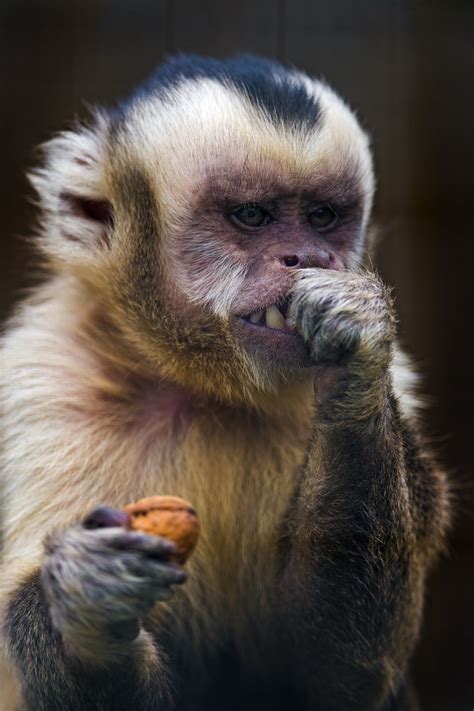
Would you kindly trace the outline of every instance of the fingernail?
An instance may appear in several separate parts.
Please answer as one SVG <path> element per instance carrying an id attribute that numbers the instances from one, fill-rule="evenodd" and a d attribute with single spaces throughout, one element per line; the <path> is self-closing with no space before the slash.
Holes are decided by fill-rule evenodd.
<path id="1" fill-rule="evenodd" d="M 88 529 L 94 529 L 112 527 L 128 527 L 130 520 L 129 514 L 121 510 L 106 506 L 100 506 L 93 510 L 83 521 L 83 526 Z"/>
<path id="2" fill-rule="evenodd" d="M 167 553 L 171 554 L 176 552 L 176 544 L 173 542 L 169 540 L 163 539 L 160 543 L 159 547 L 159 551 L 165 553 Z"/>

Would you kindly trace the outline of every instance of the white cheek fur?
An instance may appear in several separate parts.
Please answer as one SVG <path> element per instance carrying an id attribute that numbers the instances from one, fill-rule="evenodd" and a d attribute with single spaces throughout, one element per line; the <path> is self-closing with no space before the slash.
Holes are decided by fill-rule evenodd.
<path id="1" fill-rule="evenodd" d="M 218 317 L 227 318 L 233 303 L 241 291 L 249 268 L 230 256 L 218 245 L 209 240 L 200 240 L 198 234 L 191 237 L 184 237 L 192 243 L 187 245 L 187 255 L 193 265 L 184 267 L 180 258 L 179 249 L 171 253 L 172 270 L 176 275 L 176 284 L 191 303 L 198 304 L 209 308 Z"/>

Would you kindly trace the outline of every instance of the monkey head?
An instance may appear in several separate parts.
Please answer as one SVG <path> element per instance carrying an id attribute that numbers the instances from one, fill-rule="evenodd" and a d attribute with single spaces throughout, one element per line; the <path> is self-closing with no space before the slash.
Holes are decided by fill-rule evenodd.
<path id="1" fill-rule="evenodd" d="M 158 69 L 151 79 L 114 111 L 97 114 L 92 125 L 62 134 L 47 144 L 45 165 L 31 175 L 43 207 L 43 227 L 40 241 L 53 267 L 87 288 L 101 306 L 102 314 L 120 333 L 131 360 L 143 362 L 161 377 L 229 402 L 257 402 L 262 394 L 275 393 L 283 382 L 302 379 L 310 364 L 306 346 L 286 318 L 289 297 L 301 269 L 354 269 L 362 259 L 373 192 L 373 176 L 368 141 L 350 110 L 330 88 L 298 71 L 250 56 L 220 61 L 185 56 L 173 59 Z"/>

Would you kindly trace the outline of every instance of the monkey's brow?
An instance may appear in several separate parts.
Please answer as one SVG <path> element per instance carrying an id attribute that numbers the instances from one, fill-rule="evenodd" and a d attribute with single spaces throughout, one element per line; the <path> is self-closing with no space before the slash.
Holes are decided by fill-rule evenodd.
<path id="1" fill-rule="evenodd" d="M 328 176 L 299 176 L 290 180 L 280 179 L 273 173 L 264 172 L 247 175 L 229 169 L 210 173 L 200 187 L 197 194 L 203 203 L 227 203 L 274 200 L 296 195 L 308 200 L 329 200 L 344 206 L 356 205 L 369 194 L 364 190 L 363 183 L 359 176 L 353 175 L 344 176 L 340 175 Z"/>

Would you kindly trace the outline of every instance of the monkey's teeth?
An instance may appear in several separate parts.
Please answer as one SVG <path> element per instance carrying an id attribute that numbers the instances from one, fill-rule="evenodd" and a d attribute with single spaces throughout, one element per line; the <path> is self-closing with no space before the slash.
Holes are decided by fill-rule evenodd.
<path id="1" fill-rule="evenodd" d="M 273 305 L 266 309 L 265 316 L 265 322 L 267 327 L 274 329 L 285 330 L 285 320 L 283 316 L 275 305 Z"/>
<path id="2" fill-rule="evenodd" d="M 264 313 L 262 309 L 259 311 L 255 312 L 250 315 L 250 321 L 255 324 L 260 323 L 262 319 Z"/>

